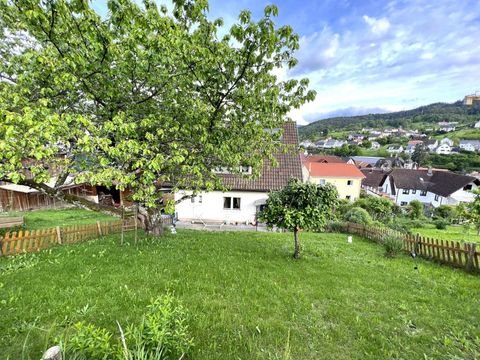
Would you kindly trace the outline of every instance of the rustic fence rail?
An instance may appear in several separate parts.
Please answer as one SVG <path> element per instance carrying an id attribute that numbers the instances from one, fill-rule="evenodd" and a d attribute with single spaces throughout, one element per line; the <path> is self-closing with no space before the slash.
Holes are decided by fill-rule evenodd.
<path id="1" fill-rule="evenodd" d="M 80 224 L 35 230 L 30 230 L 6 233 L 2 238 L 0 235 L 0 256 L 14 255 L 24 253 L 34 252 L 46 249 L 55 245 L 76 243 L 95 239 L 104 236 L 120 233 L 123 231 L 131 231 L 140 226 L 139 222 L 135 223 L 136 219 L 130 218 L 130 219 L 105 222 L 99 222 L 88 224 Z M 163 218 L 163 225 L 168 225 L 172 223 L 172 220 L 168 218 Z"/>
<path id="2" fill-rule="evenodd" d="M 453 267 L 462 268 L 471 272 L 480 272 L 480 253 L 476 243 L 468 243 L 464 242 L 443 240 L 420 236 L 419 234 L 414 235 L 401 233 L 401 232 L 389 229 L 373 227 L 350 223 L 346 223 L 341 226 L 344 232 L 352 234 L 360 235 L 370 240 L 380 243 L 388 236 L 393 236 L 402 240 L 405 251 L 409 253 L 414 253 L 418 256 L 426 259 L 442 263 Z"/>

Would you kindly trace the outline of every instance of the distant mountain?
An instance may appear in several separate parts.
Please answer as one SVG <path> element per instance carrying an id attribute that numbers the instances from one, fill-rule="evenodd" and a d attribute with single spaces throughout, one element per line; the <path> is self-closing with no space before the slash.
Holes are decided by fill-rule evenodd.
<path id="1" fill-rule="evenodd" d="M 418 129 L 425 127 L 431 127 L 436 123 L 442 121 L 458 122 L 460 126 L 472 123 L 480 119 L 480 108 L 479 104 L 472 106 L 463 105 L 463 101 L 458 101 L 454 103 L 436 103 L 405 111 L 377 114 L 354 116 L 335 117 L 316 121 L 307 125 L 299 127 L 299 135 L 302 140 L 307 139 L 315 140 L 325 134 L 325 129 L 329 132 L 338 131 L 358 131 L 364 128 L 374 128 L 401 127 L 407 129 L 413 128 Z"/>

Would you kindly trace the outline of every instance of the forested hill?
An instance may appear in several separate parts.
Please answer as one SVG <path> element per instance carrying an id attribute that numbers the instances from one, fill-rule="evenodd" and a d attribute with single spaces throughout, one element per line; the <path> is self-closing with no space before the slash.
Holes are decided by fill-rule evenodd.
<path id="1" fill-rule="evenodd" d="M 318 139 L 327 128 L 329 132 L 344 131 L 358 131 L 364 128 L 372 128 L 401 127 L 405 129 L 418 129 L 427 128 L 438 122 L 443 121 L 458 122 L 460 126 L 470 124 L 476 121 L 480 120 L 480 107 L 478 103 L 474 106 L 464 106 L 461 100 L 454 103 L 436 103 L 410 110 L 381 114 L 372 114 L 359 116 L 341 117 L 330 118 L 317 121 L 305 126 L 299 127 L 299 134 L 301 139 Z"/>

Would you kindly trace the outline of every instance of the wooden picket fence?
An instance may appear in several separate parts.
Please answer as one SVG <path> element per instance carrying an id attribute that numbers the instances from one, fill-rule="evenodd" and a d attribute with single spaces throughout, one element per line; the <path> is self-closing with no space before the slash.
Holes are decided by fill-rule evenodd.
<path id="1" fill-rule="evenodd" d="M 34 252 L 49 248 L 55 245 L 77 243 L 98 238 L 103 236 L 120 233 L 123 231 L 130 231 L 135 229 L 139 224 L 134 218 L 130 218 L 123 221 L 121 220 L 106 222 L 99 222 L 88 224 L 81 224 L 43 229 L 35 230 L 29 230 L 7 233 L 2 238 L 0 235 L 0 256 L 14 255 L 24 253 Z M 171 224 L 171 219 L 163 218 L 163 225 Z"/>
<path id="2" fill-rule="evenodd" d="M 405 234 L 391 229 L 379 228 L 350 223 L 346 223 L 342 225 L 342 230 L 347 233 L 360 235 L 375 242 L 382 243 L 386 237 L 391 236 L 402 239 L 405 251 L 411 254 L 414 253 L 418 256 L 426 259 L 442 263 L 453 267 L 462 268 L 470 272 L 480 272 L 480 253 L 476 243 L 470 243 L 454 241 L 442 240 L 417 235 Z"/>

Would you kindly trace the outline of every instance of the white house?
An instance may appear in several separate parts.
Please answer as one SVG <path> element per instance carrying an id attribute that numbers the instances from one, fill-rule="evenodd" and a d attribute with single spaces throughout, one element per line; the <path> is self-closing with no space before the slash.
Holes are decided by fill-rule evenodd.
<path id="1" fill-rule="evenodd" d="M 459 145 L 460 148 L 466 151 L 476 151 L 480 150 L 480 140 L 460 140 Z"/>
<path id="2" fill-rule="evenodd" d="M 451 153 L 452 149 L 450 145 L 443 143 L 445 144 L 440 144 L 435 150 L 436 153 L 439 154 L 443 154 L 447 155 Z"/>
<path id="3" fill-rule="evenodd" d="M 403 146 L 399 145 L 389 145 L 387 148 L 387 152 L 391 154 L 398 154 L 403 152 L 404 150 Z"/>
<path id="4" fill-rule="evenodd" d="M 448 146 L 453 147 L 454 143 L 453 140 L 452 140 L 448 138 L 444 138 L 440 140 L 440 145 L 445 144 L 450 145 Z"/>
<path id="5" fill-rule="evenodd" d="M 414 152 L 417 146 L 420 145 L 423 149 L 423 141 L 421 140 L 413 140 L 409 141 L 404 152 L 410 155 L 412 155 Z"/>
<path id="6" fill-rule="evenodd" d="M 474 128 L 480 128 L 480 121 L 478 121 L 474 124 Z"/>
<path id="7" fill-rule="evenodd" d="M 440 122 L 438 123 L 439 127 L 440 132 L 441 131 L 448 132 L 455 131 L 456 127 L 456 122 Z"/>
<path id="8" fill-rule="evenodd" d="M 371 144 L 371 148 L 369 149 L 373 150 L 377 150 L 380 149 L 381 145 L 377 142 L 376 141 L 372 141 Z"/>
<path id="9" fill-rule="evenodd" d="M 255 179 L 225 172 L 219 174 L 223 184 L 230 190 L 225 192 L 215 191 L 199 193 L 196 197 L 185 200 L 176 205 L 175 211 L 179 221 L 194 221 L 232 223 L 254 223 L 256 219 L 256 214 L 264 205 L 268 197 L 268 193 L 285 187 L 291 178 L 303 179 L 300 154 L 295 150 L 298 146 L 298 139 L 296 126 L 295 122 L 285 122 L 282 139 L 283 144 L 293 145 L 291 150 L 287 152 L 280 151 L 274 155 L 278 163 L 278 167 L 274 167 L 270 162 L 265 160 L 260 176 Z M 185 190 L 175 193 L 175 200 L 179 200 L 186 195 L 192 195 L 191 191 Z"/>
<path id="10" fill-rule="evenodd" d="M 422 143 L 424 143 L 424 147 L 429 151 L 431 152 L 435 151 L 435 150 L 438 146 L 439 145 L 438 140 L 434 139 L 428 139 L 430 140 L 426 140 Z"/>
<path id="11" fill-rule="evenodd" d="M 409 169 L 393 169 L 382 181 L 380 185 L 381 192 L 388 194 L 399 206 L 406 206 L 413 200 L 418 200 L 423 203 L 436 207 L 443 205 L 455 205 L 464 202 L 472 202 L 476 196 L 470 191 L 480 186 L 480 180 L 473 177 L 456 174 L 448 171 L 423 170 Z"/>
<path id="12" fill-rule="evenodd" d="M 324 148 L 328 149 L 333 148 L 337 148 L 342 146 L 347 143 L 346 141 L 334 139 L 327 139 L 329 140 L 325 141 Z"/>

